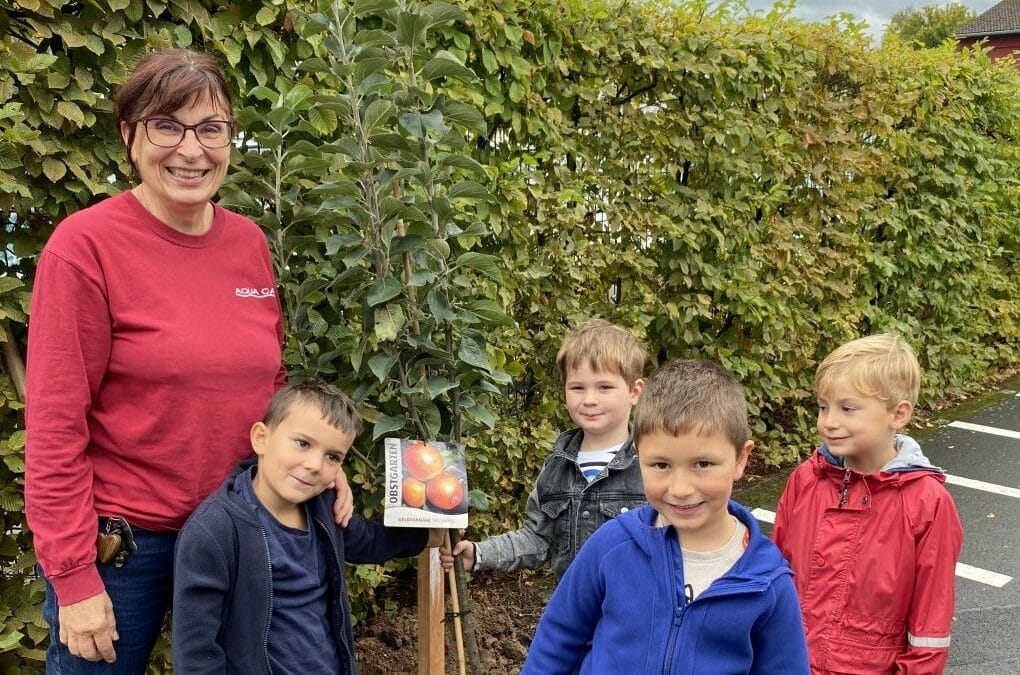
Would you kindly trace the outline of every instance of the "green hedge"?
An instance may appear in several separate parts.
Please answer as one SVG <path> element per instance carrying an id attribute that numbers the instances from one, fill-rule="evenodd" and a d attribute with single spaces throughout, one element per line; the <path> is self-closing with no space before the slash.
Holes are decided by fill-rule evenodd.
<path id="1" fill-rule="evenodd" d="M 777 13 L 748 18 L 698 2 L 458 1 L 456 7 L 376 0 L 354 2 L 347 33 L 329 34 L 341 16 L 326 2 L 105 1 L 21 0 L 0 6 L 0 208 L 7 217 L 0 260 L 0 315 L 22 354 L 35 257 L 60 218 L 128 185 L 129 170 L 112 127 L 110 95 L 139 53 L 155 46 L 176 45 L 208 49 L 226 63 L 250 149 L 237 157 L 221 200 L 259 220 L 270 238 L 288 319 L 287 361 L 295 372 L 320 372 L 350 388 L 373 425 L 347 469 L 365 512 L 379 510 L 377 432 L 463 434 L 470 449 L 470 483 L 489 497 L 489 509 L 472 520 L 476 536 L 518 524 L 527 491 L 557 429 L 567 426 L 553 357 L 567 329 L 596 313 L 631 328 L 650 343 L 655 361 L 681 356 L 715 356 L 741 376 L 751 399 L 761 457 L 771 465 L 793 461 L 811 448 L 814 407 L 810 386 L 817 361 L 840 341 L 877 330 L 898 329 L 917 347 L 925 372 L 921 406 L 976 387 L 998 369 L 1016 368 L 1019 343 L 1018 300 L 1020 106 L 1016 71 L 977 52 L 885 46 L 874 50 L 858 26 L 802 23 Z M 10 372 L 0 370 L 0 567 L 0 671 L 38 665 L 45 633 L 39 614 L 41 594 L 22 514 L 23 416 Z M 357 615 L 377 606 L 373 591 L 393 568 L 352 569 Z"/>

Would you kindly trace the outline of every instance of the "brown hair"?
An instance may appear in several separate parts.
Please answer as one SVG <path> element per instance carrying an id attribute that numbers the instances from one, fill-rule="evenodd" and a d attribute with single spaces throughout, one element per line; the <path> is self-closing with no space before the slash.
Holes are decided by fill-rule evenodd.
<path id="1" fill-rule="evenodd" d="M 905 399 L 915 406 L 919 393 L 921 373 L 916 356 L 910 345 L 894 333 L 883 333 L 860 338 L 841 345 L 826 357 L 818 367 L 815 377 L 815 392 L 823 396 L 835 385 L 846 384 L 865 396 L 880 399 L 890 410 Z"/>
<path id="2" fill-rule="evenodd" d="M 127 139 L 121 136 L 133 167 L 130 150 L 135 137 L 137 121 L 149 115 L 169 115 L 193 101 L 204 97 L 213 102 L 222 106 L 228 117 L 232 121 L 232 106 L 223 70 L 209 55 L 189 50 L 172 48 L 154 51 L 147 54 L 140 59 L 129 77 L 118 90 L 115 99 L 115 119 L 119 136 L 122 123 L 128 127 Z"/>
<path id="3" fill-rule="evenodd" d="M 593 371 L 617 373 L 631 386 L 642 376 L 647 356 L 644 345 L 628 331 L 603 319 L 591 319 L 582 323 L 567 336 L 557 355 L 556 362 L 565 383 L 569 371 L 586 362 Z"/>
<path id="4" fill-rule="evenodd" d="M 317 379 L 312 379 L 292 384 L 276 391 L 261 422 L 271 429 L 281 423 L 296 404 L 304 403 L 316 406 L 326 421 L 333 427 L 356 437 L 362 432 L 362 421 L 352 400 L 341 389 Z"/>
<path id="5" fill-rule="evenodd" d="M 634 413 L 633 431 L 635 445 L 640 453 L 640 438 L 645 435 L 660 432 L 675 436 L 691 433 L 702 436 L 718 433 L 725 435 L 739 453 L 750 436 L 746 398 L 743 388 L 735 376 L 715 362 L 706 360 L 674 360 L 664 365 L 653 374 L 642 391 Z"/>

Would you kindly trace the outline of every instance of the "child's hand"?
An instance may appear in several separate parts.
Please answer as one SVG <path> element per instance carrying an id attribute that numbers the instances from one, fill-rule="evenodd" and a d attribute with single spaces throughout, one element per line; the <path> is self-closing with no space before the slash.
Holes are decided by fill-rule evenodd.
<path id="1" fill-rule="evenodd" d="M 426 547 L 429 548 L 434 548 L 441 547 L 445 541 L 446 530 L 442 528 L 430 528 L 428 540 Z"/>
<path id="2" fill-rule="evenodd" d="M 354 512 L 353 501 L 353 494 L 348 483 L 347 478 L 342 468 L 339 468 L 334 484 L 334 488 L 336 492 L 336 499 L 334 505 L 334 514 L 335 523 L 343 528 L 347 526 Z"/>
<path id="3" fill-rule="evenodd" d="M 445 548 L 440 547 L 440 560 L 444 569 L 448 570 L 452 568 L 455 558 L 460 557 L 462 561 L 464 569 L 470 572 L 474 567 L 475 562 L 474 549 L 474 545 L 470 540 L 462 539 L 457 543 L 452 552 Z"/>

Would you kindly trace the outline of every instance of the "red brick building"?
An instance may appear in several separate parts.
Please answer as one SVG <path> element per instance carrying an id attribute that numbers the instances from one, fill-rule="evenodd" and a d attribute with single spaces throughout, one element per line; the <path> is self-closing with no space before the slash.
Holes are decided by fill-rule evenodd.
<path id="1" fill-rule="evenodd" d="M 993 58 L 1011 57 L 1020 69 L 1020 0 L 1003 0 L 955 32 L 955 36 L 961 46 L 969 46 L 986 39 L 986 46 L 991 47 L 990 54 Z"/>

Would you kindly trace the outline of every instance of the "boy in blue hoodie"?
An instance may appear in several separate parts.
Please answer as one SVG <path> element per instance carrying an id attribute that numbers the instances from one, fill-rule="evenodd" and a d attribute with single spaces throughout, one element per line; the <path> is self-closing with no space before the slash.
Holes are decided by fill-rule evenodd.
<path id="1" fill-rule="evenodd" d="M 652 673 L 782 673 L 786 675 L 808 674 L 808 659 L 800 610 L 789 566 L 746 509 L 730 499 L 733 482 L 741 477 L 754 442 L 750 441 L 746 402 L 742 388 L 733 375 L 710 361 L 684 360 L 665 364 L 648 382 L 635 409 L 634 439 L 648 505 L 623 514 L 601 527 L 583 546 L 554 593 L 540 621 L 521 675 Z"/>
<path id="2" fill-rule="evenodd" d="M 178 537 L 175 554 L 172 651 L 175 671 L 192 675 L 199 673 L 356 674 L 349 603 L 343 571 L 343 562 L 374 563 L 418 554 L 426 545 L 439 546 L 442 530 L 385 528 L 379 520 L 367 520 L 355 514 L 345 528 L 335 526 L 332 515 L 333 485 L 343 460 L 362 426 L 353 402 L 337 388 L 316 380 L 284 387 L 275 394 L 262 421 L 253 424 L 250 443 L 258 459 L 230 477 L 190 517 Z"/>

